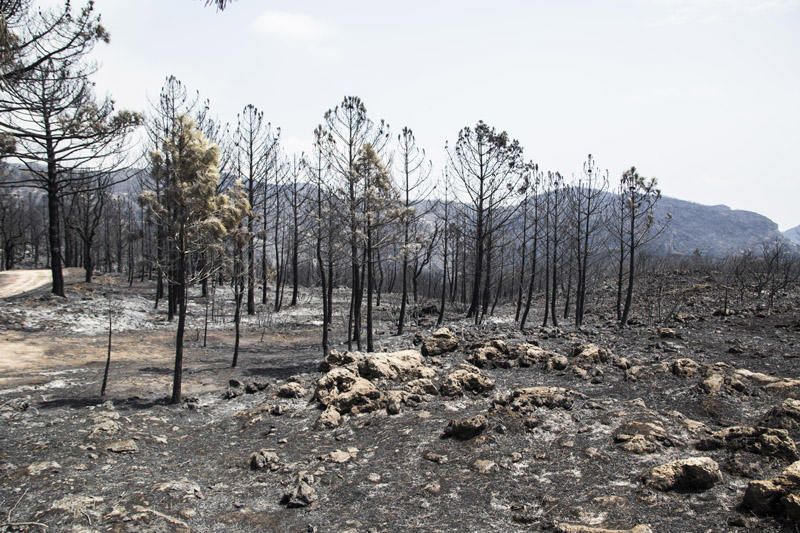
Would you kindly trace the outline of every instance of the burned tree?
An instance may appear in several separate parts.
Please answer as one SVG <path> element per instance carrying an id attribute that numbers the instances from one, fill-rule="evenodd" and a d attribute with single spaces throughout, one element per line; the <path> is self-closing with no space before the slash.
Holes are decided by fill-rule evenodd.
<path id="1" fill-rule="evenodd" d="M 262 157 L 265 125 L 262 112 L 249 103 L 239 115 L 235 142 L 240 154 L 239 158 L 243 184 L 250 204 L 253 208 L 247 218 L 247 231 L 249 235 L 253 234 L 256 221 L 253 214 L 258 205 L 257 192 L 257 182 L 263 178 L 263 169 L 264 161 Z M 249 316 L 255 314 L 255 251 L 253 239 L 248 239 L 247 244 L 247 312 Z"/>
<path id="2" fill-rule="evenodd" d="M 351 276 L 351 292 L 347 332 L 348 349 L 352 349 L 353 340 L 361 349 L 362 339 L 361 327 L 362 323 L 361 309 L 363 296 L 362 271 L 362 257 L 363 243 L 360 234 L 362 227 L 360 220 L 363 208 L 362 185 L 356 166 L 358 157 L 365 145 L 369 144 L 376 153 L 380 154 L 388 139 L 388 125 L 382 121 L 377 124 L 368 117 L 366 107 L 358 97 L 346 96 L 341 104 L 325 113 L 325 129 L 328 134 L 325 150 L 325 156 L 327 163 L 340 182 L 345 197 L 346 227 L 350 250 Z"/>
<path id="3" fill-rule="evenodd" d="M 571 189 L 574 211 L 573 219 L 575 235 L 574 241 L 577 247 L 575 254 L 577 262 L 577 282 L 575 298 L 575 327 L 582 327 L 585 313 L 589 266 L 596 250 L 601 245 L 604 214 L 606 207 L 606 193 L 608 185 L 608 172 L 599 170 L 593 157 L 590 153 L 583 165 L 582 175 Z"/>
<path id="4" fill-rule="evenodd" d="M 412 228 L 416 232 L 418 223 L 426 214 L 426 209 L 419 209 L 433 190 L 429 180 L 432 164 L 426 158 L 425 151 L 417 146 L 413 132 L 408 128 L 403 128 L 398 138 L 401 181 L 401 190 L 403 205 L 400 221 L 402 225 L 403 239 L 401 251 L 402 257 L 401 273 L 402 277 L 402 290 L 397 330 L 398 335 L 402 334 L 404 328 L 408 298 L 409 257 L 414 247 L 414 257 L 418 257 L 419 242 L 412 242 L 411 237 Z"/>
<path id="5" fill-rule="evenodd" d="M 631 168 L 624 172 L 620 180 L 619 191 L 619 200 L 615 204 L 615 211 L 612 217 L 615 231 L 614 235 L 618 248 L 618 311 L 620 324 L 624 326 L 628 321 L 632 307 L 635 278 L 635 269 L 637 253 L 641 248 L 661 233 L 666 226 L 667 221 L 655 221 L 655 207 L 661 195 L 655 178 L 646 178 L 640 175 L 635 167 Z M 627 256 L 628 263 L 624 305 L 620 311 L 620 297 L 622 293 L 624 260 Z"/>
<path id="6" fill-rule="evenodd" d="M 516 140 L 511 140 L 506 132 L 499 132 L 481 121 L 474 128 L 466 127 L 459 132 L 458 138 L 452 149 L 448 149 L 448 165 L 459 187 L 464 212 L 472 227 L 474 234 L 474 267 L 470 305 L 467 313 L 467 317 L 474 317 L 476 325 L 480 322 L 481 297 L 485 300 L 486 288 L 491 282 L 491 238 L 496 231 L 507 223 L 514 212 L 508 205 L 516 193 L 523 169 L 522 148 Z"/>

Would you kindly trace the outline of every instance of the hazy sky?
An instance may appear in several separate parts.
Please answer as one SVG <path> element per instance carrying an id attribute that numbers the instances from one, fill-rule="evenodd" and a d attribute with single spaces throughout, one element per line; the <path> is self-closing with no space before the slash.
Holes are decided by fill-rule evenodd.
<path id="1" fill-rule="evenodd" d="M 372 117 L 386 119 L 396 131 L 409 125 L 439 168 L 445 139 L 454 139 L 459 129 L 482 119 L 520 140 L 528 158 L 567 175 L 577 171 L 588 152 L 616 178 L 623 169 L 635 164 L 644 175 L 656 176 L 668 196 L 756 211 L 773 218 L 783 229 L 800 224 L 800 4 L 800 0 L 714 0 L 544 1 L 406 0 L 399 2 L 309 0 L 305 1 L 235 0 L 224 13 L 203 6 L 202 0 L 96 0 L 113 40 L 97 54 L 102 66 L 97 78 L 99 92 L 112 94 L 120 106 L 141 110 L 156 96 L 166 75 L 173 74 L 211 100 L 216 115 L 231 122 L 246 103 L 256 104 L 273 124 L 281 125 L 288 150 L 304 150 L 325 110 L 337 104 L 344 95 L 360 95 Z"/>

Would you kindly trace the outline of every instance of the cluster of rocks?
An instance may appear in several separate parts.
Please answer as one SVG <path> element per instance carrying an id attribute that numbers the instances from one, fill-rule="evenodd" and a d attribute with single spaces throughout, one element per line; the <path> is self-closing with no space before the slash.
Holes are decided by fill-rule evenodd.
<path id="1" fill-rule="evenodd" d="M 698 449 L 705 450 L 726 449 L 732 451 L 745 451 L 761 455 L 778 457 L 793 461 L 800 459 L 795 443 L 791 438 L 787 430 L 763 427 L 737 426 L 732 426 L 713 433 L 709 436 L 700 440 L 696 445 Z"/>
<path id="2" fill-rule="evenodd" d="M 453 332 L 447 327 L 436 329 L 430 336 L 421 340 L 421 351 L 422 355 L 429 357 L 441 355 L 455 350 L 459 345 L 459 340 Z"/>
<path id="3" fill-rule="evenodd" d="M 440 386 L 440 391 L 443 396 L 460 396 L 466 393 L 482 394 L 491 391 L 495 386 L 495 381 L 483 373 L 476 367 L 466 363 L 460 365 L 445 377 Z"/>
<path id="4" fill-rule="evenodd" d="M 734 393 L 750 394 L 753 386 L 762 387 L 767 390 L 780 391 L 794 389 L 800 387 L 800 379 L 778 377 L 741 368 L 736 369 L 723 362 L 718 362 L 712 365 L 700 363 L 690 358 L 682 357 L 667 363 L 662 363 L 662 370 L 667 371 L 680 378 L 687 379 L 699 379 L 697 386 L 699 390 L 709 395 L 717 395 L 721 393 L 735 394 Z"/>
<path id="5" fill-rule="evenodd" d="M 602 382 L 605 372 L 604 367 L 611 365 L 625 372 L 626 379 L 635 380 L 641 370 L 641 366 L 636 366 L 628 358 L 616 356 L 609 350 L 592 343 L 579 343 L 574 346 L 570 357 L 543 348 L 534 342 L 528 342 L 511 345 L 501 339 L 496 339 L 476 344 L 471 345 L 467 361 L 480 368 L 524 368 L 536 366 L 546 371 L 563 371 L 570 370 L 579 378 L 596 383 Z"/>
<path id="6" fill-rule="evenodd" d="M 779 475 L 770 479 L 750 481 L 745 492 L 741 508 L 763 516 L 774 516 L 795 524 L 800 523 L 800 461 L 791 464 Z"/>
<path id="7" fill-rule="evenodd" d="M 537 367 L 547 372 L 570 372 L 581 379 L 599 383 L 608 371 L 622 371 L 626 380 L 636 380 L 644 367 L 595 343 L 575 342 L 567 356 L 544 348 L 533 342 L 511 343 L 499 338 L 465 345 L 449 328 L 436 329 L 431 336 L 418 338 L 419 350 L 372 353 L 332 351 L 321 365 L 324 374 L 316 381 L 312 398 L 324 409 L 315 423 L 317 428 L 336 428 L 345 416 L 382 411 L 392 415 L 438 396 L 445 398 L 485 395 L 495 390 L 496 383 L 486 370 Z M 722 450 L 734 457 L 743 452 L 796 462 L 800 456 L 790 433 L 800 430 L 800 400 L 788 399 L 769 411 L 756 426 L 730 426 L 714 432 L 698 421 L 681 420 L 688 433 L 669 431 L 666 422 L 652 412 L 621 422 L 611 434 L 612 443 L 628 453 L 643 455 L 686 449 L 690 438 L 694 449 L 703 452 Z M 499 434 L 508 430 L 503 426 L 510 416 L 530 431 L 561 431 L 583 415 L 569 412 L 581 409 L 600 409 L 601 404 L 574 389 L 557 386 L 530 386 L 495 393 L 489 412 L 451 419 L 439 437 L 461 441 L 493 442 L 483 435 L 491 425 Z M 662 370 L 682 380 L 697 380 L 695 387 L 705 394 L 749 393 L 749 383 L 775 388 L 786 387 L 787 380 L 733 368 L 723 363 L 708 365 L 683 357 L 649 367 L 649 372 Z M 646 467 L 640 479 L 644 486 L 657 491 L 697 492 L 711 489 L 723 481 L 723 468 L 709 456 L 689 456 Z M 800 460 L 772 479 L 750 481 L 742 501 L 741 509 L 791 522 L 800 521 Z M 249 457 L 250 469 L 289 473 L 293 477 L 280 502 L 288 507 L 312 507 L 319 500 L 315 487 L 319 472 L 311 470 L 294 471 L 281 463 L 274 449 L 261 449 Z M 638 524 L 629 529 L 614 529 L 556 522 L 554 529 L 567 533 L 651 533 L 649 525 Z M 298 398 L 307 394 L 301 384 L 291 381 L 278 387 L 277 397 Z M 319 459 L 329 462 L 347 463 L 355 456 L 351 452 L 337 450 Z M 474 460 L 471 470 L 485 474 L 497 469 L 496 462 L 481 458 Z M 657 330 L 658 339 L 679 340 L 683 335 L 667 327 Z M 422 453 L 425 460 L 440 464 L 447 463 L 447 456 L 428 451 Z M 443 363 L 444 357 L 463 347 L 464 360 Z M 426 493 L 439 494 L 440 486 L 435 480 L 424 487 Z M 372 473 L 368 479 L 379 484 L 382 476 Z M 601 453 L 592 447 L 586 453 Z M 725 471 L 730 472 L 729 463 L 724 463 Z"/>
<path id="8" fill-rule="evenodd" d="M 533 343 L 525 343 L 509 346 L 507 342 L 501 339 L 495 339 L 487 342 L 477 343 L 471 347 L 471 353 L 466 360 L 479 368 L 502 368 L 506 369 L 517 367 L 525 368 L 540 364 L 549 370 L 565 370 L 569 364 L 566 357 L 544 349 Z"/>
<path id="9" fill-rule="evenodd" d="M 236 379 L 230 379 L 226 390 L 222 397 L 225 399 L 231 399 L 236 398 L 245 394 L 254 394 L 263 391 L 269 387 L 269 383 L 265 381 L 255 380 L 251 380 L 246 382 Z"/>
<path id="10" fill-rule="evenodd" d="M 558 409 L 571 410 L 577 400 L 585 400 L 586 396 L 573 390 L 560 387 L 548 386 L 536 386 L 517 389 L 504 396 L 500 396 L 494 399 L 495 405 L 504 406 L 514 412 L 526 414 L 537 408 Z"/>
<path id="11" fill-rule="evenodd" d="M 623 424 L 617 428 L 613 435 L 613 440 L 623 449 L 629 452 L 637 454 L 646 454 L 655 453 L 661 450 L 665 447 L 672 447 L 675 443 L 673 437 L 670 436 L 662 425 L 656 422 L 646 421 L 631 421 Z"/>
<path id="12" fill-rule="evenodd" d="M 711 365 L 702 364 L 690 358 L 685 358 L 676 359 L 663 365 L 663 369 L 682 379 L 698 379 L 697 388 L 702 392 L 709 395 L 717 395 L 724 392 L 729 394 L 738 393 L 748 393 L 748 386 L 732 372 L 728 364 L 722 363 Z"/>
<path id="13" fill-rule="evenodd" d="M 385 409 L 391 414 L 400 413 L 403 404 L 413 406 L 425 401 L 425 396 L 438 394 L 439 390 L 432 380 L 436 373 L 434 369 L 426 365 L 420 353 L 415 350 L 405 350 L 391 353 L 331 352 L 322 365 L 328 371 L 317 381 L 314 398 L 325 409 L 317 422 L 317 427 L 328 428 L 339 426 L 342 415 L 365 413 Z"/>
<path id="14" fill-rule="evenodd" d="M 481 434 L 488 427 L 488 419 L 483 415 L 476 415 L 476 416 L 451 420 L 442 435 L 442 438 L 454 438 L 458 440 L 469 440 Z"/>

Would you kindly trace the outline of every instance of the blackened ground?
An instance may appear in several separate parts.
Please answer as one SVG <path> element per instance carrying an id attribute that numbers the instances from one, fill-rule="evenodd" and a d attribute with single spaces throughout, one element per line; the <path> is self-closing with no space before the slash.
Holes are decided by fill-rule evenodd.
<path id="1" fill-rule="evenodd" d="M 108 404 L 96 397 L 104 347 L 104 335 L 81 336 L 59 330 L 26 332 L 9 325 L 3 335 L 10 346 L 32 346 L 28 357 L 42 368 L 8 368 L 0 398 L 0 522 L 37 522 L 57 531 L 257 531 L 538 531 L 563 522 L 623 529 L 646 523 L 656 532 L 790 530 L 771 518 L 757 518 L 737 509 L 748 481 L 774 476 L 789 460 L 730 450 L 697 451 L 696 435 L 734 425 L 755 425 L 786 397 L 798 397 L 798 386 L 774 390 L 746 380 L 744 390 L 725 389 L 711 396 L 697 387 L 702 377 L 679 378 L 668 369 L 672 360 L 687 357 L 703 364 L 727 363 L 726 376 L 741 368 L 794 379 L 800 374 L 800 316 L 797 296 L 789 297 L 770 315 L 753 309 L 731 317 L 712 316 L 717 304 L 713 294 L 698 294 L 679 322 L 669 324 L 681 338 L 662 339 L 655 326 L 639 325 L 620 330 L 597 315 L 583 331 L 534 328 L 524 336 L 505 319 L 476 328 L 454 316 L 449 324 L 462 342 L 458 351 L 429 360 L 439 380 L 472 353 L 468 345 L 499 337 L 513 345 L 527 340 L 569 357 L 576 343 L 592 342 L 642 367 L 637 378 L 610 364 L 597 365 L 603 376 L 587 381 L 570 370 L 548 371 L 540 365 L 481 370 L 497 382 L 493 393 L 449 399 L 435 396 L 392 417 L 384 411 L 346 417 L 339 429 L 319 430 L 313 426 L 321 411 L 312 395 L 320 359 L 315 328 L 304 319 L 266 331 L 250 328 L 238 369 L 229 369 L 230 334 L 224 325 L 214 329 L 205 350 L 190 338 L 186 374 L 189 405 L 165 406 L 170 377 L 171 328 L 120 334 L 118 340 L 124 352 L 114 365 Z M 662 492 L 646 487 L 640 479 L 653 467 L 671 459 L 708 455 L 721 465 L 724 481 L 702 492 Z M 537 408 L 534 425 L 494 404 L 493 396 L 534 384 L 570 388 L 587 396 L 568 410 Z M 633 454 L 613 441 L 616 428 L 632 421 L 657 422 L 671 437 L 655 454 Z M 483 413 L 490 423 L 484 434 L 467 441 L 439 438 L 449 419 Z M 287 508 L 279 502 L 300 471 L 312 473 L 318 500 L 308 508 Z M 280 464 L 276 470 L 250 471 L 248 457 L 260 448 L 276 451 Z M 228 379 L 269 383 L 265 390 L 224 400 Z M 415 333 L 427 334 L 432 326 L 423 322 L 400 337 L 382 337 L 384 349 L 410 348 Z M 306 395 L 296 399 L 277 398 L 276 390 L 289 377 L 303 385 Z M 110 442 L 134 440 L 138 451 L 119 454 L 105 449 Z M 349 461 L 332 462 L 329 453 L 350 450 Z M 447 457 L 442 463 L 425 459 L 426 451 Z M 42 530 L 30 525 L 6 526 L 8 530 Z"/>

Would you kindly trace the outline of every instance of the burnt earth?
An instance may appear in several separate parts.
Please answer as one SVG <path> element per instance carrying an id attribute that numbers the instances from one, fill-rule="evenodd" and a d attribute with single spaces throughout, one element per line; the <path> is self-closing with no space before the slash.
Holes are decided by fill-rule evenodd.
<path id="1" fill-rule="evenodd" d="M 507 531 L 568 530 L 564 524 L 623 530 L 642 524 L 657 532 L 712 531 L 793 531 L 785 517 L 759 516 L 739 508 L 749 481 L 777 477 L 792 461 L 788 446 L 798 440 L 798 425 L 782 404 L 786 398 L 799 398 L 800 315 L 795 297 L 768 315 L 755 310 L 717 317 L 710 296 L 698 299 L 685 316 L 667 325 L 678 335 L 666 336 L 653 325 L 631 325 L 623 330 L 595 315 L 584 330 L 533 328 L 522 335 L 509 320 L 476 327 L 454 317 L 448 325 L 459 339 L 457 350 L 425 359 L 438 385 L 492 339 L 506 342 L 509 363 L 479 369 L 496 383 L 492 391 L 451 396 L 425 394 L 393 404 L 392 416 L 384 409 L 359 415 L 346 414 L 337 428 L 320 430 L 315 423 L 323 409 L 313 398 L 320 358 L 312 327 L 296 323 L 268 344 L 245 344 L 241 368 L 229 370 L 229 339 L 218 330 L 206 351 L 192 345 L 187 363 L 188 399 L 182 406 L 165 405 L 170 368 L 168 334 L 164 339 L 163 357 L 125 359 L 112 369 L 112 383 L 149 384 L 139 378 L 144 373 L 159 387 L 121 388 L 105 400 L 95 397 L 100 361 L 26 388 L 21 373 L 0 395 L 0 529 L 11 531 L 67 531 Z M 654 467 L 690 457 L 708 457 L 720 466 L 720 481 L 664 492 L 643 480 Z M 709 446 L 716 433 L 733 426 L 767 427 L 786 431 L 780 453 L 767 453 L 750 442 Z M 531 360 L 516 364 L 515 349 L 525 342 L 567 358 L 568 367 Z M 486 428 L 466 439 L 440 438 L 450 422 L 477 416 L 486 417 Z M 412 348 L 415 334 L 428 335 L 435 327 L 423 324 L 401 337 L 387 337 L 382 347 L 390 350 Z M 575 347 L 594 343 L 610 355 L 587 362 Z M 673 372 L 673 360 L 694 360 L 693 373 Z M 64 340 L 102 347 L 102 335 L 88 341 L 64 332 Z M 531 400 L 525 394 L 555 394 L 570 401 Z M 382 391 L 402 389 L 402 384 L 375 381 Z M 265 459 L 251 469 L 253 453 Z"/>

